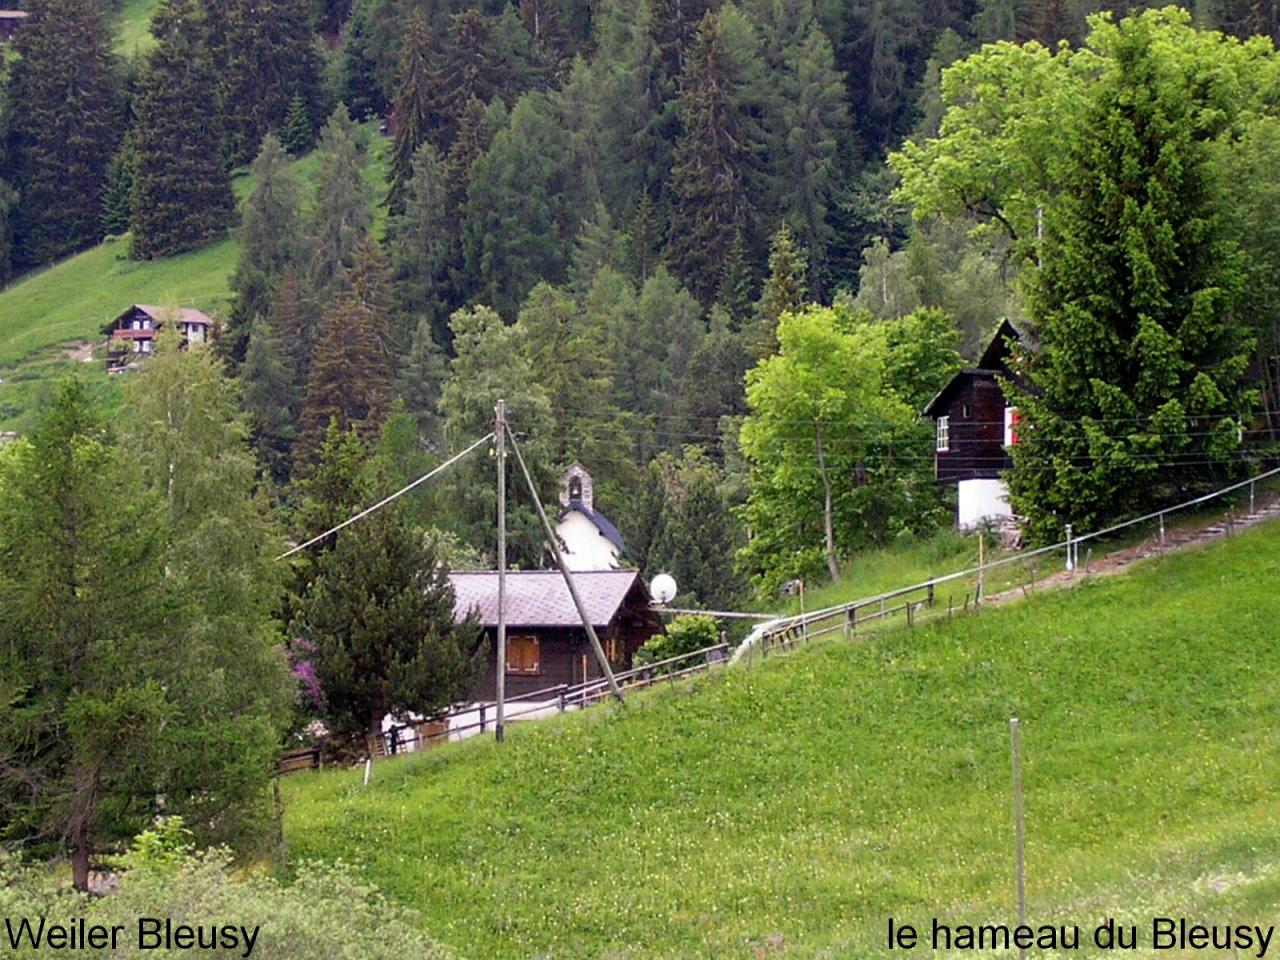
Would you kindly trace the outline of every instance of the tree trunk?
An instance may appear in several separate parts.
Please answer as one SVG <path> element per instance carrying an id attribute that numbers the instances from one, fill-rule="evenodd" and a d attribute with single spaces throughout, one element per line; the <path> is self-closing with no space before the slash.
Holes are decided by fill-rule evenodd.
<path id="1" fill-rule="evenodd" d="M 72 857 L 73 885 L 76 890 L 87 893 L 89 889 L 90 858 L 91 850 L 87 831 L 78 825 L 73 828 L 72 838 Z"/>
<path id="2" fill-rule="evenodd" d="M 824 524 L 826 563 L 833 583 L 840 583 L 840 571 L 835 548 L 833 524 L 833 498 L 831 482 L 825 466 L 825 462 L 821 428 L 815 430 L 816 450 L 820 474 L 824 490 Z"/>

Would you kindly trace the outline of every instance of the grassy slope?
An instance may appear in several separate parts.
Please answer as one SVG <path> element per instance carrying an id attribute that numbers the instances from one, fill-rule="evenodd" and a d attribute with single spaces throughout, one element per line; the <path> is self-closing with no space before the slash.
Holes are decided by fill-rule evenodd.
<path id="1" fill-rule="evenodd" d="M 1280 679 L 1280 528 L 1273 525 L 1214 546 L 1169 557 L 1135 572 L 942 625 L 849 644 L 816 644 L 785 658 L 649 695 L 625 716 L 608 709 L 513 730 L 502 752 L 485 740 L 379 765 L 367 791 L 353 770 L 300 775 L 284 781 L 291 857 L 345 858 L 366 865 L 370 879 L 423 912 L 428 932 L 473 957 L 754 957 L 778 934 L 790 957 L 847 957 L 880 953 L 886 915 L 924 922 L 929 915 L 1008 920 L 1011 916 L 1007 720 L 1015 712 L 1024 720 L 1032 917 L 1086 922 L 1176 907 L 1258 920 L 1280 905 L 1280 827 L 1273 815 L 1273 786 L 1280 774 L 1280 735 L 1274 691 Z M 1195 878 L 1224 866 L 1237 876 L 1218 894 Z"/>
<path id="2" fill-rule="evenodd" d="M 215 312 L 224 307 L 230 294 L 229 280 L 237 259 L 237 245 L 231 237 L 205 248 L 170 258 L 141 262 L 128 259 L 128 240 L 123 238 L 87 250 L 27 276 L 0 293 L 0 409 L 0 429 L 19 429 L 49 381 L 65 374 L 74 366 L 66 360 L 61 345 L 78 341 L 99 339 L 101 327 L 130 303 L 183 304 Z M 386 167 L 386 143 L 369 129 L 372 159 L 365 172 L 376 199 L 381 199 Z M 83 371 L 105 398 L 112 390 L 97 362 L 83 365 Z M 306 185 L 315 168 L 314 153 L 294 163 L 294 174 Z M 244 198 L 253 188 L 252 178 L 242 173 L 233 180 L 237 196 Z M 386 210 L 377 207 L 378 227 Z"/>

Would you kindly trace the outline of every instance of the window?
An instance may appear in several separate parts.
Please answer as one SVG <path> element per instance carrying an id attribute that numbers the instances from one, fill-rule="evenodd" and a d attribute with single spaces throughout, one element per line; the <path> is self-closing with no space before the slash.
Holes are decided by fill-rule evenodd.
<path id="1" fill-rule="evenodd" d="M 949 450 L 949 416 L 938 417 L 936 424 L 936 450 L 940 452 L 945 452 Z"/>
<path id="2" fill-rule="evenodd" d="M 1006 407 L 1004 411 L 1004 435 L 1003 442 L 1005 446 L 1009 446 L 1016 445 L 1019 440 L 1017 429 L 1020 422 L 1020 415 L 1017 407 Z"/>
<path id="3" fill-rule="evenodd" d="M 537 675 L 541 673 L 540 662 L 539 639 L 533 635 L 515 635 L 507 637 L 506 662 L 506 670 L 507 674 L 532 675 Z"/>
<path id="4" fill-rule="evenodd" d="M 569 482 L 569 500 L 582 500 L 582 479 L 578 476 L 572 476 Z"/>

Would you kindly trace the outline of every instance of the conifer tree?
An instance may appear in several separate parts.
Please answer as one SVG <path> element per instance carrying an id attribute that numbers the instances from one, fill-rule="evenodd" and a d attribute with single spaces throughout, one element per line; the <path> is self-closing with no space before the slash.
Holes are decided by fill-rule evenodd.
<path id="1" fill-rule="evenodd" d="M 284 148 L 293 156 L 299 156 L 309 151 L 315 145 L 315 126 L 307 103 L 301 95 L 296 95 L 291 101 L 279 134 L 279 138 Z"/>
<path id="2" fill-rule="evenodd" d="M 762 130 L 742 98 L 746 88 L 741 69 L 721 37 L 717 17 L 709 12 L 703 19 L 681 75 L 680 115 L 684 131 L 676 144 L 670 187 L 673 195 L 669 257 L 697 295 L 704 301 L 711 301 L 720 272 L 736 233 L 742 231 L 750 242 L 756 226 Z"/>
<path id="3" fill-rule="evenodd" d="M 347 104 L 353 117 L 359 121 L 385 113 L 388 106 L 387 97 L 379 78 L 378 64 L 373 54 L 373 48 L 377 46 L 375 37 L 378 18 L 372 3 L 363 2 L 356 5 L 343 35 L 340 57 L 340 99 Z"/>
<path id="4" fill-rule="evenodd" d="M 389 283 L 378 245 L 368 240 L 360 248 L 358 260 L 345 285 L 322 317 L 305 390 L 295 461 L 311 464 L 332 419 L 343 429 L 356 427 L 365 434 L 374 433 L 388 410 L 390 379 L 388 311 L 390 306 Z"/>
<path id="5" fill-rule="evenodd" d="M 602 202 L 596 202 L 592 217 L 583 221 L 575 241 L 569 268 L 570 287 L 579 295 L 584 295 L 589 288 L 596 273 L 605 266 L 618 269 L 622 267 L 622 238 L 614 228 L 608 210 Z"/>
<path id="6" fill-rule="evenodd" d="M 264 135 L 284 123 L 294 98 L 301 98 L 311 113 L 320 100 L 320 62 L 315 48 L 309 0 L 230 0 L 228 15 L 228 65 L 223 79 L 227 121 L 228 155 L 233 164 L 247 163 L 255 156 Z"/>
<path id="7" fill-rule="evenodd" d="M 436 59 L 433 105 L 436 127 L 433 141 L 445 152 L 452 143 L 461 117 L 472 99 L 485 103 L 510 94 L 510 64 L 495 51 L 490 21 L 477 10 L 464 10 L 450 16 Z"/>
<path id="8" fill-rule="evenodd" d="M 388 229 L 388 250 L 393 273 L 397 313 L 413 329 L 420 318 L 429 324 L 433 340 L 440 346 L 448 346 L 448 316 L 461 302 L 453 283 L 461 268 L 461 246 L 456 213 L 451 210 L 445 167 L 434 144 L 428 142 L 420 146 L 414 158 L 414 173 L 407 186 L 403 213 L 390 219 Z"/>
<path id="9" fill-rule="evenodd" d="M 42 264 L 96 242 L 101 234 L 102 195 L 106 170 L 120 139 L 120 88 L 104 6 L 96 0 L 35 0 L 27 5 L 28 16 L 15 40 L 9 102 L 20 107 L 12 114 L 12 152 L 5 170 L 14 172 L 10 185 L 20 193 L 15 225 L 16 261 L 26 265 Z"/>
<path id="10" fill-rule="evenodd" d="M 12 242 L 13 210 L 18 200 L 18 195 L 12 184 L 3 177 L 0 177 L 0 288 L 7 283 L 11 272 L 13 251 Z M 8 73 L 4 66 L 0 64 L 0 168 L 7 176 L 12 168 L 9 161 L 10 151 L 9 147 L 10 111 L 8 101 Z"/>
<path id="11" fill-rule="evenodd" d="M 307 383 L 320 310 L 306 294 L 298 269 L 287 266 L 276 285 L 268 308 L 267 319 L 284 346 L 288 365 L 293 372 L 297 383 L 301 385 Z"/>
<path id="12" fill-rule="evenodd" d="M 387 207 L 395 215 L 403 210 L 408 183 L 413 174 L 414 157 L 420 145 L 427 139 L 432 123 L 432 79 L 429 60 L 430 34 L 426 15 L 420 10 L 415 10 L 409 21 L 402 62 L 400 87 L 393 107 L 396 125 L 388 182 Z"/>
<path id="13" fill-rule="evenodd" d="M 152 28 L 158 42 L 148 59 L 134 105 L 136 123 L 133 133 L 136 156 L 131 213 L 132 255 L 136 260 L 165 256 L 202 246 L 223 233 L 234 209 L 234 199 L 223 156 L 223 139 L 216 96 L 216 80 L 202 34 L 203 15 L 198 0 L 165 0 L 153 19 Z"/>
<path id="14" fill-rule="evenodd" d="M 249 416 L 252 442 L 262 472 L 276 485 L 284 485 L 289 479 L 291 462 L 290 457 L 299 400 L 297 384 L 286 348 L 268 320 L 258 318 L 251 326 L 247 352 L 239 374 L 242 385 L 242 407 Z"/>
<path id="15" fill-rule="evenodd" d="M 738 330 L 747 325 L 755 300 L 755 278 L 747 257 L 746 245 L 742 233 L 737 231 L 722 270 L 715 302 L 724 309 L 732 329 Z"/>
<path id="16" fill-rule="evenodd" d="M 311 295 L 320 303 L 345 282 L 345 271 L 354 265 L 356 249 L 366 237 L 372 225 L 372 196 L 363 174 L 367 158 L 362 140 L 344 105 L 338 104 L 322 131 L 317 153 L 316 190 L 308 231 L 313 253 L 305 277 Z"/>
<path id="17" fill-rule="evenodd" d="M 808 271 L 806 251 L 796 243 L 788 226 L 785 222 L 775 235 L 772 243 L 769 260 L 770 273 L 765 282 L 757 308 L 756 346 L 760 356 L 768 356 L 777 350 L 777 322 L 783 314 L 800 310 L 809 298 Z"/>
<path id="18" fill-rule="evenodd" d="M 277 136 L 269 132 L 263 139 L 262 148 L 250 171 L 256 185 L 245 202 L 240 226 L 236 231 L 239 248 L 238 262 L 230 284 L 236 296 L 226 334 L 220 341 L 220 348 L 237 363 L 244 358 L 250 324 L 268 314 L 274 289 L 287 269 L 297 266 L 300 255 L 299 195 L 297 185 L 288 169 L 288 159 Z"/>
<path id="19" fill-rule="evenodd" d="M 626 250 L 629 260 L 629 266 L 635 281 L 642 284 L 646 281 L 656 267 L 660 259 L 661 241 L 662 232 L 659 213 L 648 190 L 644 190 L 636 208 L 631 225 L 626 237 Z"/>
<path id="20" fill-rule="evenodd" d="M 106 236 L 120 236 L 128 231 L 130 220 L 133 176 L 132 171 L 133 155 L 127 143 L 113 156 L 106 173 L 107 179 L 103 197 L 103 208 L 101 222 L 101 233 Z"/>
<path id="21" fill-rule="evenodd" d="M 435 449 L 441 448 L 443 422 L 438 409 L 441 391 L 447 374 L 447 361 L 444 352 L 436 342 L 434 326 L 429 319 L 422 319 L 414 331 L 410 346 L 395 381 L 395 395 L 403 402 L 405 411 L 416 419 L 419 439 Z"/>
<path id="22" fill-rule="evenodd" d="M 304 598 L 297 630 L 315 646 L 314 662 L 322 691 L 322 712 L 327 726 L 337 734 L 362 739 L 371 754 L 386 713 L 407 721 L 410 714 L 430 717 L 468 696 L 486 652 L 483 630 L 473 622 L 454 624 L 454 593 L 431 545 L 407 521 L 397 504 L 373 514 L 356 529 L 339 532 L 335 547 L 317 558 L 315 576 Z"/>

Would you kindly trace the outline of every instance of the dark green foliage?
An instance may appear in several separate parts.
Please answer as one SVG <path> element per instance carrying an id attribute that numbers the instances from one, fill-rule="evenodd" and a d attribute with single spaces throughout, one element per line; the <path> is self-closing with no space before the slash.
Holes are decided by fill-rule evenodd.
<path id="1" fill-rule="evenodd" d="M 320 303 L 342 286 L 345 271 L 355 264 L 355 251 L 367 236 L 372 224 L 372 197 L 363 175 L 367 159 L 365 145 L 344 104 L 338 104 L 323 129 L 317 152 L 316 191 L 307 232 L 311 253 L 311 262 L 303 269 L 310 295 Z"/>
<path id="2" fill-rule="evenodd" d="M 1013 391 L 1023 419 L 1009 484 L 1016 508 L 1029 516 L 1032 535 L 1041 540 L 1057 539 L 1065 521 L 1085 530 L 1164 500 L 1181 499 L 1196 482 L 1219 481 L 1235 473 L 1239 423 L 1246 420 L 1258 395 L 1242 379 L 1254 346 L 1249 325 L 1235 312 L 1243 282 L 1237 244 L 1215 206 L 1212 153 L 1206 141 L 1221 114 L 1205 79 L 1221 70 L 1225 43 L 1191 33 L 1185 16 L 1158 13 L 1125 20 L 1118 27 L 1095 21 L 1090 43 L 1106 60 L 1100 79 L 1089 93 L 1083 122 L 1069 144 L 1060 194 L 1049 212 L 1042 266 L 1029 284 L 1039 343 L 1015 369 L 1032 387 Z"/>
<path id="3" fill-rule="evenodd" d="M 704 439 L 715 430 L 722 417 L 736 417 L 745 412 L 744 376 L 752 361 L 745 334 L 734 330 L 724 309 L 717 304 L 710 312 L 709 327 L 690 356 L 677 395 L 676 408 L 679 428 L 688 436 L 701 438 L 705 448 L 718 452 L 717 442 Z"/>
<path id="4" fill-rule="evenodd" d="M 784 223 L 773 238 L 769 258 L 769 275 L 766 279 L 757 308 L 757 328 L 755 332 L 755 349 L 765 357 L 777 349 L 776 329 L 779 318 L 785 313 L 798 311 L 809 299 L 808 276 L 808 264 L 806 251 L 796 243 L 788 225 Z"/>
<path id="5" fill-rule="evenodd" d="M 315 144 L 316 134 L 314 122 L 306 101 L 300 96 L 295 96 L 291 101 L 279 133 L 279 140 L 288 153 L 294 156 L 299 156 L 309 151 Z"/>
<path id="6" fill-rule="evenodd" d="M 4 171 L 20 194 L 14 230 L 17 262 L 24 265 L 43 264 L 96 242 L 101 234 L 102 196 L 107 166 L 121 138 L 119 69 L 111 53 L 112 41 L 101 4 L 95 0 L 34 0 L 13 45 L 17 58 L 13 66 L 9 102 L 14 105 L 11 123 L 12 150 Z"/>
<path id="7" fill-rule="evenodd" d="M 203 15 L 197 0 L 166 0 L 152 22 L 158 45 L 150 54 L 133 106 L 136 117 L 133 139 L 135 155 L 131 221 L 131 256 L 138 260 L 166 256 L 199 247 L 224 234 L 235 204 L 223 156 L 224 141 L 219 119 L 214 69 L 202 36 Z"/>
<path id="8" fill-rule="evenodd" d="M 643 284 L 656 268 L 660 261 L 662 242 L 664 232 L 658 211 L 647 189 L 642 194 L 626 236 L 625 252 L 627 256 L 627 263 L 635 283 Z"/>
<path id="9" fill-rule="evenodd" d="M 227 128 L 227 151 L 231 164 L 247 163 L 255 156 L 264 135 L 284 123 L 295 98 L 302 98 L 313 121 L 320 107 L 320 64 L 314 43 L 309 0 L 231 0 L 228 12 L 228 64 L 222 79 Z"/>
<path id="10" fill-rule="evenodd" d="M 252 442 L 262 471 L 276 484 L 283 485 L 289 479 L 291 464 L 291 450 L 300 399 L 298 388 L 286 348 L 269 321 L 259 318 L 250 329 L 247 351 L 240 372 L 240 379 L 243 384 L 242 405 L 250 420 Z"/>
<path id="11" fill-rule="evenodd" d="M 107 168 L 107 181 L 103 196 L 103 205 L 101 228 L 103 235 L 117 237 L 128 231 L 130 218 L 133 180 L 132 167 L 132 153 L 126 146 L 116 153 Z"/>
<path id="12" fill-rule="evenodd" d="M 251 169 L 256 184 L 244 206 L 241 223 L 235 234 L 239 243 L 239 258 L 231 282 L 235 297 L 229 325 L 218 346 L 237 363 L 244 359 L 249 327 L 255 319 L 267 316 L 273 294 L 286 270 L 297 267 L 301 256 L 302 239 L 299 221 L 299 199 L 297 185 L 287 168 L 288 158 L 275 135 L 270 133 L 263 139 L 262 148 Z"/>
<path id="13" fill-rule="evenodd" d="M 443 423 L 438 411 L 441 391 L 447 375 L 447 362 L 443 349 L 436 343 L 432 322 L 424 318 L 417 326 L 394 385 L 395 396 L 403 403 L 404 410 L 416 420 L 419 441 L 435 448 L 442 447 Z"/>
<path id="14" fill-rule="evenodd" d="M 397 313 L 410 331 L 416 327 L 418 317 L 427 321 L 436 344 L 448 344 L 448 316 L 461 302 L 453 282 L 460 272 L 462 259 L 459 225 L 450 199 L 445 167 L 434 145 L 428 142 L 419 147 L 414 159 L 414 174 L 407 186 L 403 212 L 390 219 L 388 249 L 394 279 Z"/>
<path id="15" fill-rule="evenodd" d="M 684 132 L 676 143 L 670 186 L 674 198 L 668 259 L 704 303 L 713 299 L 720 274 L 736 235 L 742 231 L 750 246 L 758 230 L 764 135 L 750 101 L 749 71 L 757 66 L 752 48 L 732 50 L 721 32 L 721 21 L 709 12 L 703 19 L 681 75 L 680 114 Z"/>
<path id="16" fill-rule="evenodd" d="M 716 303 L 727 313 L 732 327 L 737 330 L 746 326 L 753 312 L 753 306 L 756 300 L 754 272 L 747 260 L 746 246 L 742 233 L 737 231 L 724 264 L 717 290 Z"/>
<path id="17" fill-rule="evenodd" d="M 516 104 L 507 127 L 498 132 L 489 151 L 473 163 L 467 201 L 464 239 L 467 270 L 472 286 L 482 301 L 506 316 L 513 316 L 524 296 L 540 279 L 558 283 L 565 278 L 571 238 L 576 234 L 580 212 L 576 202 L 583 188 L 580 170 L 574 161 L 573 143 L 551 100 L 543 94 L 527 94 Z"/>
<path id="18" fill-rule="evenodd" d="M 394 505 L 371 516 L 357 529 L 338 533 L 335 547 L 321 555 L 303 601 L 297 630 L 316 647 L 313 660 L 322 691 L 322 713 L 327 726 L 334 734 L 372 738 L 381 732 L 382 716 L 389 713 L 406 721 L 411 713 L 429 717 L 466 698 L 487 652 L 482 629 L 472 624 L 453 624 L 453 593 L 444 570 L 421 534 L 407 523 Z"/>
<path id="19" fill-rule="evenodd" d="M 401 69 L 400 87 L 393 107 L 396 125 L 391 164 L 388 174 L 389 187 L 386 206 L 393 215 L 403 211 L 409 180 L 413 176 L 415 154 L 430 132 L 433 116 L 432 108 L 433 88 L 429 59 L 430 36 L 426 16 L 418 10 L 410 19 Z"/>
<path id="20" fill-rule="evenodd" d="M 743 585 L 734 568 L 734 554 L 743 541 L 742 528 L 719 489 L 720 475 L 698 447 L 685 447 L 680 458 L 665 453 L 650 465 L 648 482 L 658 486 L 657 524 L 641 566 L 648 576 L 665 571 L 676 578 L 679 591 L 677 606 L 699 605 L 714 609 L 732 609 L 740 599 Z"/>
<path id="21" fill-rule="evenodd" d="M 340 57 L 340 99 L 347 104 L 354 118 L 361 121 L 371 116 L 384 114 L 388 106 L 388 95 L 380 80 L 377 62 L 371 49 L 376 46 L 376 28 L 372 25 L 380 22 L 369 11 L 374 6 L 366 1 L 357 4 L 344 34 Z"/>
<path id="22" fill-rule="evenodd" d="M 344 430 L 354 427 L 367 434 L 375 432 L 388 409 L 392 367 L 389 354 L 390 336 L 387 320 L 391 300 L 386 267 L 378 246 L 366 241 L 360 248 L 356 266 L 351 270 L 346 285 L 323 314 L 306 383 L 299 429 L 296 460 L 312 464 L 332 419 Z"/>

